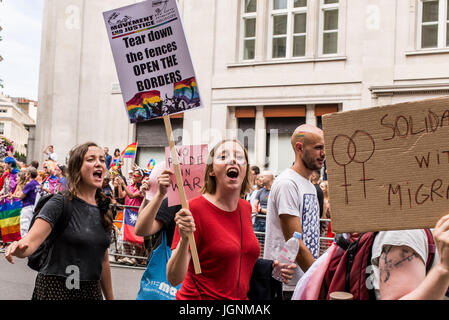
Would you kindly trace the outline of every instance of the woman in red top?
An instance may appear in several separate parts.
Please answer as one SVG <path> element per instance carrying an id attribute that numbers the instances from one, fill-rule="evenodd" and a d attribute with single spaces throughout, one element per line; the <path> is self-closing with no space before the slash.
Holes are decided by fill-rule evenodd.
<path id="1" fill-rule="evenodd" d="M 174 218 L 177 225 L 172 245 L 173 253 L 167 265 L 167 279 L 174 287 L 182 282 L 181 289 L 177 292 L 176 299 L 201 300 L 235 299 L 240 300 L 246 300 L 252 271 L 260 252 L 259 244 L 252 227 L 251 212 L 251 205 L 241 198 L 250 190 L 248 159 L 247 151 L 235 140 L 224 140 L 211 150 L 207 163 L 202 195 L 189 201 L 189 209 L 181 209 Z M 188 243 L 188 234 L 193 231 L 202 272 L 195 274 Z"/>
<path id="2" fill-rule="evenodd" d="M 231 140 L 224 140 L 210 152 L 206 168 L 203 195 L 189 201 L 189 209 L 183 209 L 176 214 L 175 221 L 177 225 L 172 245 L 173 253 L 167 265 L 167 274 L 170 284 L 176 285 L 182 282 L 182 286 L 177 294 L 176 299 L 246 299 L 252 270 L 259 255 L 260 249 L 256 236 L 252 230 L 251 213 L 251 207 L 249 203 L 239 198 L 248 192 L 250 188 L 248 177 L 249 170 L 247 152 L 238 142 Z M 188 236 L 189 232 L 194 232 L 202 273 L 195 274 L 188 246 Z"/>

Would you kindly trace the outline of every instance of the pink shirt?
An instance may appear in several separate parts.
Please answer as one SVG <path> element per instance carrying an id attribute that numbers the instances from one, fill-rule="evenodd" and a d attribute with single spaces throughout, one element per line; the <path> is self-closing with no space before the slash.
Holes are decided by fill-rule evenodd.
<path id="1" fill-rule="evenodd" d="M 143 201 L 143 197 L 141 196 L 131 199 L 127 196 L 126 195 L 125 201 L 125 205 L 128 206 L 140 206 Z M 131 185 L 127 186 L 128 191 L 134 194 L 139 191 L 139 190 L 134 183 Z M 139 209 L 137 208 L 131 208 L 136 211 Z"/>

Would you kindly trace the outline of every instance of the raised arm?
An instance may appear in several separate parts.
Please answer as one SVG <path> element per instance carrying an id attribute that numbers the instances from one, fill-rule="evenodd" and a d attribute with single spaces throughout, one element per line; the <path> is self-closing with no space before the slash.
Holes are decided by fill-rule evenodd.
<path id="1" fill-rule="evenodd" d="M 158 232 L 162 227 L 163 223 L 155 219 L 157 213 L 162 203 L 164 198 L 167 193 L 167 189 L 170 185 L 170 176 L 172 172 L 165 169 L 158 178 L 158 190 L 155 196 L 151 201 L 144 199 L 139 209 L 138 219 L 136 223 L 135 230 L 136 235 L 141 236 L 147 236 L 152 235 Z"/>
<path id="2" fill-rule="evenodd" d="M 122 179 L 122 183 L 123 193 L 126 194 L 124 195 L 129 197 L 127 198 L 133 199 L 139 197 L 143 196 L 142 195 L 141 191 L 139 190 L 135 192 L 134 193 L 129 190 L 125 184 L 123 180 Z"/>
<path id="3" fill-rule="evenodd" d="M 443 298 L 449 286 L 449 214 L 439 220 L 436 225 L 433 234 L 439 256 L 437 262 L 427 275 L 425 263 L 419 255 L 411 248 L 407 246 L 394 246 L 388 245 L 383 247 L 382 253 L 379 259 L 379 275 L 380 273 L 379 286 L 381 299 L 390 300 L 400 299 L 409 300 L 434 300 Z"/>

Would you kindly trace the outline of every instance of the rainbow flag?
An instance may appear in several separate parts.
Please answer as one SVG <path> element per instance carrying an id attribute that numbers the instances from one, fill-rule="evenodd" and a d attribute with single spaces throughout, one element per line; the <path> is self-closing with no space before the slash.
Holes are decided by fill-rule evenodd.
<path id="1" fill-rule="evenodd" d="M 147 120 L 156 117 L 160 117 L 162 111 L 161 106 L 162 102 L 160 96 L 160 91 L 152 90 L 153 91 L 142 92 L 135 94 L 135 96 L 126 103 L 128 113 L 130 118 L 133 123 L 139 120 Z"/>
<path id="2" fill-rule="evenodd" d="M 112 162 L 110 167 L 112 171 L 113 170 L 116 171 L 121 168 L 121 163 L 120 165 L 121 158 L 120 160 L 116 159 L 114 159 L 113 162 Z"/>
<path id="3" fill-rule="evenodd" d="M 121 156 L 122 160 L 124 158 L 134 158 L 136 154 L 137 148 L 137 142 L 136 142 L 129 145 L 122 151 Z"/>
<path id="4" fill-rule="evenodd" d="M 20 227 L 20 215 L 22 207 L 22 203 L 20 200 L 12 201 L 6 200 L 0 204 L 0 224 L 2 239 L 3 243 L 6 243 L 21 240 Z"/>
<path id="5" fill-rule="evenodd" d="M 174 84 L 174 97 L 180 100 L 184 101 L 188 104 L 196 103 L 199 102 L 199 94 L 196 82 L 195 77 L 192 77 L 181 81 Z"/>
<path id="6" fill-rule="evenodd" d="M 156 159 L 152 158 L 148 161 L 150 162 L 147 164 L 147 169 L 151 172 L 155 165 L 155 160 Z"/>

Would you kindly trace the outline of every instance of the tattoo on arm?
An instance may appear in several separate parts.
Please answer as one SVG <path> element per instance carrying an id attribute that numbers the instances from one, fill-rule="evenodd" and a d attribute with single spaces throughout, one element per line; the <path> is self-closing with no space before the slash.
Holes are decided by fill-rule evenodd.
<path id="1" fill-rule="evenodd" d="M 390 278 L 392 269 L 401 267 L 403 263 L 412 261 L 414 258 L 418 258 L 417 254 L 414 250 L 410 248 L 402 247 L 398 258 L 393 259 L 390 254 L 391 250 L 392 250 L 393 246 L 384 246 L 380 258 L 383 260 L 384 264 L 382 267 L 379 267 L 380 277 L 385 284 Z"/>

